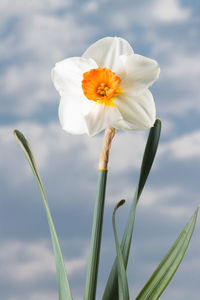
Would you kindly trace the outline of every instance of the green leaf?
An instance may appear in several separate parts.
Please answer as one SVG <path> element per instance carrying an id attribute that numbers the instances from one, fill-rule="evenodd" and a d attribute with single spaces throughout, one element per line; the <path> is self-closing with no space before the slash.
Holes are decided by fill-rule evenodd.
<path id="1" fill-rule="evenodd" d="M 121 244 L 121 249 L 124 260 L 125 269 L 127 266 L 130 249 L 132 237 L 134 222 L 135 218 L 136 206 L 150 171 L 154 160 L 158 145 L 160 136 L 161 126 L 161 122 L 158 118 L 154 125 L 150 130 L 148 138 L 145 149 L 142 163 L 141 167 L 139 180 L 134 197 L 132 203 L 128 218 L 123 236 Z M 114 263 L 109 276 L 103 296 L 102 300 L 118 300 L 118 293 L 117 264 L 117 260 L 115 259 Z"/>
<path id="2" fill-rule="evenodd" d="M 18 142 L 25 154 L 27 158 L 32 170 L 38 185 L 46 212 L 52 240 L 54 252 L 56 264 L 57 277 L 58 285 L 59 300 L 73 300 L 68 281 L 65 269 L 65 267 L 60 247 L 55 228 L 53 222 L 48 204 L 44 190 L 38 171 L 35 160 L 28 142 L 24 136 L 20 131 L 16 130 L 14 130 L 14 134 Z"/>
<path id="3" fill-rule="evenodd" d="M 165 289 L 174 275 L 183 258 L 188 246 L 193 233 L 196 222 L 199 207 L 198 207 L 191 218 L 182 231 L 175 242 L 161 262 L 155 270 L 135 300 L 154 300 L 158 299 Z"/>
<path id="4" fill-rule="evenodd" d="M 160 137 L 161 129 L 161 121 L 162 120 L 158 119 L 155 121 L 154 128 L 153 126 L 150 130 L 148 139 L 146 145 L 142 163 L 140 173 L 138 188 L 137 195 L 137 199 L 138 201 L 140 196 L 147 179 L 150 171 L 156 154 L 159 141 Z"/>
<path id="5" fill-rule="evenodd" d="M 121 200 L 116 206 L 113 212 L 112 221 L 114 234 L 115 240 L 116 249 L 117 255 L 117 260 L 118 278 L 118 282 L 119 296 L 119 300 L 129 300 L 129 293 L 127 277 L 122 254 L 120 246 L 116 228 L 115 219 L 115 215 L 116 211 L 119 207 L 125 203 L 125 200 Z"/>
<path id="6" fill-rule="evenodd" d="M 104 209 L 105 196 L 107 176 L 107 170 L 99 170 L 98 177 L 97 192 L 95 205 L 94 212 L 92 232 L 91 240 L 90 245 L 90 252 L 89 257 L 87 274 L 85 292 L 84 296 L 84 300 L 95 300 L 98 273 L 99 259 L 101 243 L 102 229 Z"/>

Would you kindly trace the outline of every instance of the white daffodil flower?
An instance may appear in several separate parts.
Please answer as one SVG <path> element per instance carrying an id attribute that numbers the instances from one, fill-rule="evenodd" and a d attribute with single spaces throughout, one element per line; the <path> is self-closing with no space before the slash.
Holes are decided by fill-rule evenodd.
<path id="1" fill-rule="evenodd" d="M 59 108 L 59 117 L 62 128 L 68 132 L 75 134 L 81 134 L 86 133 L 92 137 L 110 125 L 117 129 L 134 130 L 146 130 L 154 125 L 156 114 L 155 103 L 152 95 L 148 88 L 158 78 L 160 70 L 157 61 L 135 54 L 129 43 L 124 39 L 116 37 L 105 37 L 90 46 L 82 56 L 69 58 L 57 63 L 52 71 L 52 80 L 61 97 Z"/>

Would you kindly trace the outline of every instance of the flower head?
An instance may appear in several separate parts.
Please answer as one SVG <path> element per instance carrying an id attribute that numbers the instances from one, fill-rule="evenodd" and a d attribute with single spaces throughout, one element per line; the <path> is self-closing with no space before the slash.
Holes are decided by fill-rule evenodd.
<path id="1" fill-rule="evenodd" d="M 61 97 L 59 108 L 59 117 L 62 128 L 67 131 L 74 134 L 81 134 L 86 133 L 92 137 L 110 125 L 117 129 L 134 130 L 144 130 L 152 127 L 155 121 L 156 113 L 155 106 L 152 94 L 148 89 L 151 84 L 158 78 L 160 70 L 156 61 L 133 53 L 133 50 L 127 41 L 121 38 L 115 37 L 106 37 L 91 45 L 81 57 L 74 57 L 66 59 L 56 64 L 52 72 L 52 80 Z"/>

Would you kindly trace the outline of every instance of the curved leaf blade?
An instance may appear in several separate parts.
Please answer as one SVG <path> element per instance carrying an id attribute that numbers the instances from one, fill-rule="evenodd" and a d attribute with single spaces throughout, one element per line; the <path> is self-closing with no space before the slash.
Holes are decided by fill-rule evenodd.
<path id="1" fill-rule="evenodd" d="M 136 209 L 136 207 L 145 184 L 152 166 L 157 150 L 160 137 L 161 127 L 161 123 L 160 119 L 157 119 L 154 125 L 150 130 L 143 157 L 138 184 L 136 190 L 132 203 L 125 229 L 121 243 L 121 249 L 124 261 L 125 269 L 127 266 L 130 249 L 134 224 Z M 106 285 L 102 300 L 118 300 L 117 262 L 117 260 L 115 259 Z"/>
<path id="2" fill-rule="evenodd" d="M 139 180 L 137 193 L 137 201 L 138 201 L 143 189 L 151 169 L 157 150 L 160 137 L 161 129 L 161 121 L 160 119 L 156 119 L 154 126 L 150 129 L 149 136 L 146 144 L 143 158 L 141 167 Z"/>
<path id="3" fill-rule="evenodd" d="M 46 212 L 47 217 L 50 230 L 53 247 L 56 264 L 57 277 L 58 285 L 59 300 L 73 300 L 68 281 L 65 269 L 65 267 L 60 247 L 58 239 L 50 211 L 44 190 L 39 174 L 33 154 L 30 146 L 27 140 L 23 134 L 19 131 L 18 130 L 14 130 L 14 135 L 26 156 L 34 175 L 38 185 Z"/>
<path id="4" fill-rule="evenodd" d="M 125 267 L 124 264 L 123 257 L 117 233 L 115 219 L 115 214 L 118 208 L 125 203 L 125 200 L 121 200 L 116 206 L 113 212 L 112 219 L 113 230 L 115 239 L 116 250 L 117 254 L 117 261 L 118 279 L 119 298 L 119 300 L 129 300 L 129 293 L 128 284 Z"/>
<path id="5" fill-rule="evenodd" d="M 141 291 L 135 299 L 136 300 L 157 300 L 163 292 L 167 286 L 174 275 L 182 260 L 190 242 L 195 226 L 199 207 L 198 207 L 176 240 L 161 262 L 155 270 Z"/>

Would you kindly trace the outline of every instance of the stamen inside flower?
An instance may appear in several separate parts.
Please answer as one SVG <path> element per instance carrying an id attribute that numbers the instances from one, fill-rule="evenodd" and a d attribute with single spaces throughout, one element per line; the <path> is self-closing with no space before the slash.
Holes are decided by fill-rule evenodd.
<path id="1" fill-rule="evenodd" d="M 82 87 L 84 95 L 90 100 L 107 105 L 114 105 L 113 100 L 114 96 L 115 97 L 121 92 L 119 87 L 120 79 L 115 73 L 106 68 L 102 68 L 100 67 L 96 69 L 91 69 L 90 71 L 83 74 Z"/>

